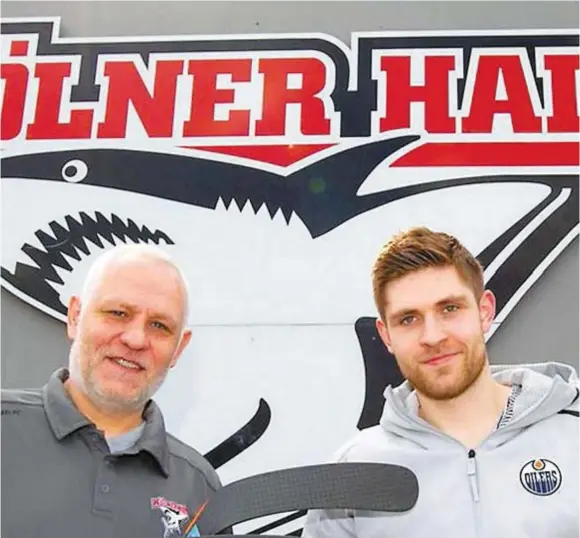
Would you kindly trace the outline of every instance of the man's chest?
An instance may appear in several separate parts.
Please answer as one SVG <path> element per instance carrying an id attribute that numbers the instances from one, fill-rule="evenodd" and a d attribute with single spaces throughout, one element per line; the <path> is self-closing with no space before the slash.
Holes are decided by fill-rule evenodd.
<path id="1" fill-rule="evenodd" d="M 76 535 L 121 538 L 168 538 L 179 535 L 189 519 L 205 502 L 206 493 L 203 488 L 195 488 L 194 480 L 184 476 L 166 476 L 157 469 L 155 461 L 149 455 L 115 456 L 101 452 L 79 441 L 63 445 L 59 443 L 39 449 L 36 457 L 31 459 L 2 454 L 2 531 L 7 536 L 71 536 Z"/>
<path id="2" fill-rule="evenodd" d="M 446 451 L 405 450 L 379 458 L 386 463 L 397 463 L 411 468 L 417 476 L 419 484 L 419 498 L 414 508 L 406 513 L 389 515 L 373 513 L 357 513 L 354 522 L 358 538 L 402 538 L 420 536 L 424 538 L 484 538 L 500 536 L 543 538 L 550 536 L 561 538 L 577 538 L 579 530 L 579 444 L 572 436 L 536 435 L 527 439 L 524 433 L 515 443 L 489 450 L 481 449 L 470 454 L 468 450 Z"/>

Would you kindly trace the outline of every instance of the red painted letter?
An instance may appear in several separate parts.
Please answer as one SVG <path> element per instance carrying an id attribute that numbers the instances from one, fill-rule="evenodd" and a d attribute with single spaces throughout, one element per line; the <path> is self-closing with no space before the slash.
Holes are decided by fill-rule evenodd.
<path id="1" fill-rule="evenodd" d="M 326 73 L 324 64 L 319 59 L 309 58 L 298 59 L 261 59 L 259 65 L 259 70 L 264 76 L 264 81 L 262 119 L 256 123 L 256 136 L 280 136 L 286 134 L 286 124 L 287 104 L 300 104 L 300 132 L 305 135 L 330 135 L 331 121 L 325 117 L 325 108 L 322 99 L 316 95 L 324 89 L 326 82 Z M 302 81 L 300 89 L 288 88 L 288 78 L 290 74 L 301 74 Z"/>
<path id="2" fill-rule="evenodd" d="M 1 109 L 0 130 L 1 140 L 10 140 L 18 136 L 22 129 L 22 125 L 25 103 L 27 94 L 28 74 L 28 69 L 23 64 L 0 64 L 0 76 L 5 82 Z"/>
<path id="3" fill-rule="evenodd" d="M 90 138 L 93 114 L 93 110 L 71 110 L 69 123 L 59 123 L 59 116 L 62 104 L 62 97 L 64 81 L 71 74 L 71 63 L 38 63 L 35 69 L 35 75 L 39 80 L 38 93 L 34 121 L 27 129 L 27 137 L 31 139 L 81 139 Z"/>
<path id="4" fill-rule="evenodd" d="M 541 132 L 541 118 L 534 114 L 530 94 L 519 56 L 497 55 L 499 56 L 484 56 L 480 57 L 473 90 L 473 94 L 469 116 L 463 119 L 462 128 L 463 133 L 492 133 L 494 115 L 502 113 L 510 114 L 514 133 L 528 133 Z M 497 100 L 496 95 L 500 73 L 503 77 L 507 99 Z"/>
<path id="5" fill-rule="evenodd" d="M 155 77 L 153 91 L 151 95 L 134 63 L 130 61 L 108 62 L 105 67 L 104 73 L 109 79 L 105 118 L 103 122 L 98 125 L 98 138 L 124 138 L 126 134 L 129 103 L 131 103 L 140 119 L 148 136 L 153 138 L 160 137 L 171 138 L 173 129 L 177 78 L 183 71 L 183 62 L 179 60 L 172 61 L 158 61 L 155 66 Z"/>
<path id="6" fill-rule="evenodd" d="M 548 132 L 561 132 L 578 133 L 580 128 L 580 119 L 578 109 L 576 81 L 576 72 L 579 68 L 579 57 L 576 55 L 553 55 L 545 57 L 545 69 L 551 71 L 552 88 L 553 115 L 547 119 Z"/>
<path id="7" fill-rule="evenodd" d="M 215 109 L 217 104 L 234 102 L 235 89 L 217 89 L 217 78 L 219 74 L 230 74 L 232 82 L 248 82 L 251 78 L 251 60 L 247 59 L 228 60 L 224 59 L 216 60 L 193 60 L 189 62 L 189 73 L 194 75 L 193 90 L 190 118 L 184 125 L 183 137 L 240 136 L 250 136 L 250 110 L 229 110 L 229 119 L 221 120 L 215 120 Z"/>
<path id="8" fill-rule="evenodd" d="M 410 85 L 411 58 L 407 56 L 386 56 L 381 58 L 381 70 L 386 73 L 386 115 L 380 119 L 379 127 L 381 132 L 396 129 L 407 128 L 411 127 L 411 102 L 425 102 L 425 128 L 427 132 L 438 133 L 450 133 L 455 132 L 455 119 L 449 115 L 449 73 L 455 69 L 455 58 L 451 56 L 431 57 L 425 57 L 425 85 Z"/>

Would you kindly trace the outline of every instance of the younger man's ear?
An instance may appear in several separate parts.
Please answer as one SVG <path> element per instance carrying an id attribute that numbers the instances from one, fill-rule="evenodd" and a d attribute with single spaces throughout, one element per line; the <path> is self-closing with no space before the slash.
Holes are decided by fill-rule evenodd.
<path id="1" fill-rule="evenodd" d="M 380 317 L 376 321 L 376 327 L 379 335 L 390 353 L 394 353 L 393 352 L 391 344 L 391 340 L 388 329 L 384 321 Z"/>
<path id="2" fill-rule="evenodd" d="M 480 319 L 482 327 L 484 333 L 487 333 L 492 326 L 493 320 L 495 319 L 496 309 L 496 299 L 493 293 L 489 290 L 485 290 L 481 298 L 479 303 L 479 307 Z"/>

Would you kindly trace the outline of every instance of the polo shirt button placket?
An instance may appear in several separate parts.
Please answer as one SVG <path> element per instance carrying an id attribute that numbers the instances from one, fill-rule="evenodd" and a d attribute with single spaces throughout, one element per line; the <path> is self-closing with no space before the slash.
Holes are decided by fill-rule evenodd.
<path id="1" fill-rule="evenodd" d="M 115 475 L 112 458 L 107 456 L 102 458 L 98 473 L 96 478 L 94 502 L 94 508 L 99 511 L 108 513 L 112 513 L 114 509 L 114 502 L 111 484 L 114 484 Z"/>

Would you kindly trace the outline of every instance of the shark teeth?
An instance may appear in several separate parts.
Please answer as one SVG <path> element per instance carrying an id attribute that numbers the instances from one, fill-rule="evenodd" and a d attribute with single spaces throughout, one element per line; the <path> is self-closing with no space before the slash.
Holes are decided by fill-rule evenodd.
<path id="1" fill-rule="evenodd" d="M 65 252 L 61 252 L 62 257 L 68 262 L 72 265 L 76 262 L 80 261 L 80 256 L 73 256 L 70 254 Z"/>
<path id="2" fill-rule="evenodd" d="M 64 289 L 64 286 L 65 285 L 54 282 L 52 282 L 48 280 L 46 280 L 46 285 L 47 285 L 59 295 L 60 295 L 62 290 Z"/>
<path id="3" fill-rule="evenodd" d="M 265 203 L 263 203 L 256 208 L 252 205 L 253 211 L 254 209 L 254 213 L 258 218 L 262 218 L 266 217 L 272 220 L 273 216 L 267 207 Z"/>
<path id="4" fill-rule="evenodd" d="M 108 244 L 115 245 L 129 241 L 136 243 L 158 243 L 173 244 L 172 240 L 163 232 L 159 230 L 152 231 L 145 226 L 139 226 L 130 219 L 125 221 L 113 214 L 108 218 L 98 212 L 91 214 L 82 211 L 75 217 L 68 215 L 58 220 L 51 221 L 47 228 L 38 230 L 29 243 L 24 244 L 22 248 L 23 258 L 16 266 L 14 275 L 22 271 L 27 274 L 26 280 L 34 280 L 34 285 L 41 289 L 48 286 L 51 294 L 61 289 L 69 273 L 73 271 L 74 266 L 85 257 L 102 252 Z"/>
<path id="5" fill-rule="evenodd" d="M 214 211 L 221 213 L 228 212 L 243 215 L 250 214 L 253 216 L 261 216 L 266 211 L 269 216 L 270 220 L 275 221 L 281 214 L 287 226 L 295 215 L 293 210 L 288 207 L 282 207 L 274 203 L 264 201 L 258 202 L 249 198 L 245 199 L 238 199 L 234 197 L 224 196 L 220 196 L 217 200 Z"/>
<path id="6" fill-rule="evenodd" d="M 216 204 L 213 210 L 215 214 L 238 216 L 248 221 L 261 226 L 266 220 L 276 225 L 282 224 L 285 228 L 291 223 L 292 219 L 297 217 L 296 213 L 289 208 L 279 206 L 270 202 L 257 202 L 250 199 L 241 200 L 231 197 L 221 196 L 217 198 Z"/>
<path id="7" fill-rule="evenodd" d="M 99 243 L 94 241 L 94 240 L 89 238 L 85 238 L 84 241 L 85 246 L 88 251 L 88 256 L 102 252 L 104 244 L 102 242 L 100 247 Z M 113 245 L 115 245 L 115 243 L 113 242 L 109 242 Z"/>
<path id="8" fill-rule="evenodd" d="M 282 223 L 286 226 L 288 222 L 282 208 L 278 208 L 274 214 L 275 215 L 271 218 L 273 222 Z"/>
<path id="9" fill-rule="evenodd" d="M 56 266 L 54 266 L 54 270 L 58 276 L 60 281 L 64 283 L 68 275 L 69 273 L 70 275 L 70 270 L 66 269 Z"/>
<path id="10" fill-rule="evenodd" d="M 223 213 L 227 211 L 227 207 L 222 197 L 218 197 L 214 210 L 214 212 L 219 213 Z"/>

